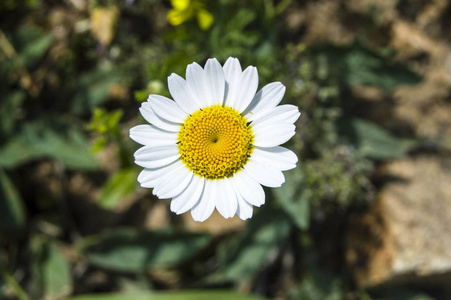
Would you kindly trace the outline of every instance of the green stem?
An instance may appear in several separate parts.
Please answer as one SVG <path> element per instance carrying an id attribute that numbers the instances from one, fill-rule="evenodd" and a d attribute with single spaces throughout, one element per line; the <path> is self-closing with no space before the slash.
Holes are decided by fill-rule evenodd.
<path id="1" fill-rule="evenodd" d="M 29 298 L 25 291 L 23 290 L 12 275 L 2 268 L 1 267 L 0 272 L 6 283 L 13 291 L 18 298 L 20 300 L 29 300 Z"/>

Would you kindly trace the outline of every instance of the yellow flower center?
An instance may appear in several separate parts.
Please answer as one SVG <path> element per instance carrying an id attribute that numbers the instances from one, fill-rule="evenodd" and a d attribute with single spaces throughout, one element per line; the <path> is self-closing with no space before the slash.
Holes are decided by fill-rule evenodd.
<path id="1" fill-rule="evenodd" d="M 240 113 L 232 108 L 215 105 L 195 112 L 186 119 L 178 136 L 178 146 L 181 158 L 185 165 L 196 174 L 207 179 L 219 179 L 231 176 L 240 170 L 241 166 L 245 165 L 253 149 L 252 142 L 253 137 L 251 127 Z"/>

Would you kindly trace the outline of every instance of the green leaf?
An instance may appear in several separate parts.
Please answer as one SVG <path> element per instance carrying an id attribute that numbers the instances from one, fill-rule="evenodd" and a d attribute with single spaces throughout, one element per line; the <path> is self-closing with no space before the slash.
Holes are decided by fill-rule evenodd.
<path id="1" fill-rule="evenodd" d="M 14 124 L 21 110 L 21 106 L 25 97 L 25 92 L 21 91 L 14 91 L 4 97 L 0 103 L 0 136 L 5 136 L 11 134 L 14 127 Z"/>
<path id="2" fill-rule="evenodd" d="M 116 82 L 118 79 L 114 71 L 110 68 L 100 68 L 83 75 L 79 78 L 75 94 L 71 100 L 71 111 L 76 114 L 80 114 L 92 110 L 104 101 L 108 96 L 111 85 Z"/>
<path id="3" fill-rule="evenodd" d="M 251 279 L 254 274 L 261 268 L 271 251 L 277 248 L 287 237 L 289 233 L 290 225 L 284 213 L 277 209 L 272 208 L 268 205 L 259 209 L 259 213 L 252 218 L 247 224 L 245 232 L 237 237 L 227 242 L 220 245 L 218 258 L 219 258 L 219 272 L 225 279 L 243 281 Z"/>
<path id="4" fill-rule="evenodd" d="M 85 241 L 84 250 L 90 263 L 110 270 L 133 273 L 140 273 L 155 267 L 170 267 L 187 261 L 193 257 L 209 243 L 210 239 L 210 235 L 186 232 L 178 232 L 166 230 L 153 232 L 128 228 L 120 228 L 89 237 Z"/>
<path id="5" fill-rule="evenodd" d="M 4 230 L 8 231 L 17 229 L 23 226 L 25 221 L 25 216 L 24 207 L 20 196 L 13 184 L 9 179 L 5 172 L 0 168 L 0 230 Z"/>
<path id="6" fill-rule="evenodd" d="M 106 184 L 103 188 L 101 192 L 99 204 L 104 208 L 109 209 L 114 208 L 120 199 L 128 195 L 134 191 L 136 186 L 137 180 L 137 174 L 134 168 L 127 168 L 121 170 L 109 178 L 108 182 Z"/>
<path id="7" fill-rule="evenodd" d="M 43 119 L 25 124 L 21 132 L 18 132 L 15 138 L 10 140 L 4 147 L 0 149 L 0 166 L 7 168 L 12 168 L 32 160 L 45 157 L 53 158 L 60 161 L 70 168 L 75 169 L 94 169 L 97 164 L 89 152 L 89 147 L 82 134 L 77 128 L 63 121 L 54 119 Z"/>
<path id="8" fill-rule="evenodd" d="M 47 34 L 43 32 L 38 28 L 30 25 L 26 25 L 19 28 L 19 29 L 14 37 L 14 45 L 17 49 L 16 50 L 18 53 L 19 57 L 23 63 L 27 68 L 31 68 L 35 63 L 45 55 L 47 51 L 50 47 L 53 41 L 53 36 L 49 33 Z"/>
<path id="9" fill-rule="evenodd" d="M 297 299 L 314 300 L 318 299 L 327 300 L 339 300 L 343 298 L 342 282 L 338 278 L 334 278 L 329 274 L 311 266 L 310 267 L 310 273 L 302 281 L 299 286 L 294 289 L 290 294 L 290 299 Z"/>
<path id="10" fill-rule="evenodd" d="M 80 296 L 69 298 L 69 300 L 213 300 L 227 300 L 231 299 L 238 300 L 263 300 L 264 298 L 230 291 L 214 290 L 207 290 L 203 291 L 189 290 L 190 291 L 168 292 L 146 293 L 142 292 L 138 293 L 116 294 L 109 294 L 87 295 Z"/>
<path id="11" fill-rule="evenodd" d="M 328 71 L 329 76 L 339 78 L 343 85 L 353 85 L 374 86 L 389 91 L 398 85 L 409 84 L 416 84 L 420 82 L 421 77 L 404 65 L 397 63 L 393 63 L 391 58 L 378 52 L 361 45 L 361 43 L 356 42 L 347 46 L 341 47 L 330 45 L 326 45 L 310 48 L 310 52 L 320 61 L 326 61 L 330 67 Z"/>
<path id="12" fill-rule="evenodd" d="M 43 277 L 45 285 L 45 292 L 46 299 L 53 299 L 68 295 L 72 290 L 72 281 L 71 274 L 69 266 L 64 257 L 54 243 L 49 243 L 47 251 L 47 258 L 43 261 L 42 265 L 42 269 Z"/>
<path id="13" fill-rule="evenodd" d="M 32 259 L 32 275 L 30 285 L 30 298 L 35 299 L 61 299 L 70 294 L 72 290 L 72 280 L 70 267 L 68 263 L 57 246 L 45 236 L 41 235 L 36 235 L 32 237 L 30 244 L 30 252 L 33 254 Z"/>
<path id="14" fill-rule="evenodd" d="M 368 158 L 379 160 L 390 159 L 405 155 L 408 149 L 406 147 L 404 143 L 383 129 L 374 124 L 358 119 L 352 119 L 339 122 L 337 127 L 339 138 L 342 142 L 354 145 L 361 154 Z"/>
<path id="15" fill-rule="evenodd" d="M 299 228 L 304 230 L 309 227 L 310 215 L 310 205 L 309 200 L 311 196 L 311 192 L 303 183 L 303 175 L 300 168 L 296 168 L 285 173 L 286 182 L 279 188 L 272 190 L 285 213 L 290 216 L 293 221 Z"/>

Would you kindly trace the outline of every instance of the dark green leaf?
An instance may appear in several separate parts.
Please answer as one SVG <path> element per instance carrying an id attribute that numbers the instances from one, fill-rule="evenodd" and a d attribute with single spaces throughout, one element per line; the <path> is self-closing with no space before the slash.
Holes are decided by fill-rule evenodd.
<path id="1" fill-rule="evenodd" d="M 210 236 L 203 234 L 185 232 L 165 231 L 157 231 L 153 232 L 128 228 L 122 228 L 112 231 L 108 231 L 98 235 L 90 237 L 86 240 L 84 248 L 88 259 L 92 264 L 108 269 L 123 272 L 133 272 L 140 273 L 155 267 L 168 267 L 176 265 L 186 261 L 194 256 L 208 244 L 210 240 Z"/>
<path id="2" fill-rule="evenodd" d="M 284 173 L 286 181 L 281 187 L 273 190 L 273 192 L 276 196 L 278 201 L 282 208 L 292 219 L 299 228 L 304 230 L 308 228 L 310 219 L 310 205 L 309 201 L 311 194 L 310 190 L 303 184 L 303 175 L 300 168 L 297 168 Z"/>
<path id="3" fill-rule="evenodd" d="M 312 47 L 310 50 L 313 55 L 322 61 L 326 60 L 330 67 L 328 73 L 340 79 L 341 83 L 345 85 L 353 85 L 374 86 L 388 91 L 399 85 L 406 84 L 418 84 L 422 78 L 405 66 L 397 63 L 392 63 L 390 57 L 386 57 L 375 51 L 367 48 L 358 43 L 354 43 L 348 46 L 340 47 L 330 45 L 326 45 L 319 47 Z"/>
<path id="4" fill-rule="evenodd" d="M 23 226 L 25 221 L 25 214 L 23 205 L 22 200 L 19 194 L 14 186 L 4 171 L 0 167 L 0 230 L 12 230 L 17 229 Z"/>
<path id="5" fill-rule="evenodd" d="M 342 142 L 350 144 L 356 147 L 357 150 L 363 155 L 368 158 L 381 160 L 394 158 L 402 156 L 407 152 L 405 145 L 398 139 L 383 129 L 374 124 L 358 119 L 340 121 L 338 124 L 338 134 Z"/>
<path id="6" fill-rule="evenodd" d="M 90 111 L 96 107 L 107 98 L 111 85 L 117 81 L 117 77 L 112 69 L 104 68 L 102 69 L 97 69 L 81 76 L 78 81 L 75 94 L 71 101 L 72 105 L 71 110 L 73 113 L 78 114 Z"/>
<path id="7" fill-rule="evenodd" d="M 18 117 L 21 110 L 21 106 L 23 101 L 25 97 L 25 93 L 22 91 L 15 91 L 4 97 L 0 103 L 0 137 L 3 136 L 9 135 L 14 127 L 14 123 Z"/>
<path id="8" fill-rule="evenodd" d="M 4 147 L 0 149 L 0 166 L 7 168 L 11 168 L 34 159 L 48 157 L 56 159 L 60 161 L 70 168 L 79 169 L 92 169 L 96 167 L 96 162 L 90 154 L 88 145 L 80 131 L 75 127 L 59 120 L 39 120 L 34 122 L 24 125 L 22 131 L 18 133 L 16 137 L 12 139 Z"/>
<path id="9" fill-rule="evenodd" d="M 147 293 L 141 292 L 142 293 L 119 294 L 109 294 L 87 295 L 69 298 L 69 300 L 213 300 L 227 300 L 231 299 L 236 300 L 262 300 L 265 298 L 249 295 L 241 294 L 236 292 L 216 290 L 207 290 L 203 291 L 189 290 L 190 291 L 168 292 Z"/>
<path id="10" fill-rule="evenodd" d="M 220 267 L 219 272 L 227 279 L 243 281 L 248 280 L 262 267 L 270 252 L 279 247 L 289 234 L 290 224 L 283 212 L 266 205 L 259 209 L 259 213 L 250 220 L 246 227 L 245 232 L 238 237 L 222 244 L 219 249 L 219 259 Z"/>
<path id="11" fill-rule="evenodd" d="M 293 290 L 290 294 L 290 299 L 297 299 L 314 300 L 318 299 L 327 300 L 338 300 L 343 299 L 342 282 L 338 279 L 333 277 L 329 274 L 318 269 L 310 266 L 310 271 L 309 275 L 304 278 L 298 287 Z"/>
<path id="12" fill-rule="evenodd" d="M 31 68 L 36 62 L 44 56 L 51 45 L 53 40 L 52 34 L 47 34 L 43 32 L 38 28 L 30 25 L 25 25 L 20 28 L 14 38 L 14 45 L 21 61 L 27 68 Z"/>
<path id="13" fill-rule="evenodd" d="M 413 290 L 400 287 L 392 288 L 394 287 L 385 287 L 387 288 L 376 289 L 374 293 L 376 295 L 375 299 L 394 300 L 433 300 L 434 298 L 423 293 Z"/>

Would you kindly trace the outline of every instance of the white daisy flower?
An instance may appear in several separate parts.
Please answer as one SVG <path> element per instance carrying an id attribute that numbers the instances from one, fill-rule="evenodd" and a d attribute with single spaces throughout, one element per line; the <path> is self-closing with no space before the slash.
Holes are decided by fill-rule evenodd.
<path id="1" fill-rule="evenodd" d="M 265 194 L 262 186 L 279 187 L 286 181 L 282 172 L 296 167 L 297 157 L 293 152 L 279 145 L 288 141 L 295 133 L 295 122 L 301 114 L 295 105 L 278 105 L 282 99 L 285 92 L 285 86 L 279 82 L 274 82 L 264 86 L 257 94 L 258 80 L 257 68 L 250 66 L 243 71 L 237 58 L 229 58 L 222 67 L 215 58 L 208 60 L 204 69 L 196 63 L 189 64 L 186 71 L 186 80 L 175 74 L 170 75 L 168 79 L 169 90 L 175 101 L 159 95 L 150 95 L 147 101 L 140 108 L 141 115 L 152 125 L 139 125 L 130 129 L 130 137 L 144 146 L 135 152 L 135 163 L 145 168 L 138 176 L 138 181 L 142 187 L 153 188 L 153 194 L 161 198 L 172 198 L 170 209 L 178 215 L 190 210 L 194 220 L 202 222 L 208 218 L 216 208 L 223 217 L 229 218 L 235 215 L 244 220 L 253 216 L 253 206 L 261 206 L 265 201 Z"/>

